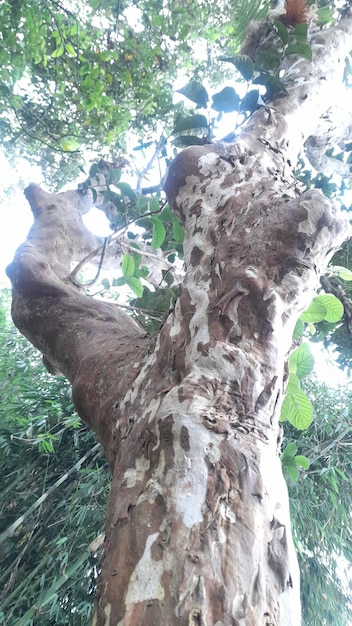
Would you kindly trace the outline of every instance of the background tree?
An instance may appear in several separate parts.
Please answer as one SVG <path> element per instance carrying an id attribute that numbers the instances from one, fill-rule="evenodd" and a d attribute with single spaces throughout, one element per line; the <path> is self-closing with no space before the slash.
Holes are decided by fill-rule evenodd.
<path id="1" fill-rule="evenodd" d="M 284 505 L 285 493 L 269 498 L 270 482 L 266 481 L 263 493 L 259 485 L 271 461 L 275 466 L 278 458 L 276 439 L 283 361 L 291 339 L 290 324 L 278 314 L 277 302 L 285 301 L 285 316 L 295 316 L 307 303 L 307 285 L 316 286 L 311 255 L 320 270 L 344 235 L 327 202 L 313 191 L 305 196 L 287 169 L 294 162 L 301 144 L 295 141 L 289 126 L 299 125 L 304 140 L 315 125 L 308 129 L 307 112 L 318 120 L 320 114 L 329 109 L 331 91 L 325 92 L 320 76 L 323 67 L 326 74 L 335 69 L 319 51 L 315 58 L 315 69 L 309 77 L 309 90 L 304 79 L 312 69 L 306 61 L 294 61 L 300 72 L 300 88 L 296 89 L 289 68 L 278 78 L 263 68 L 264 59 L 259 59 L 260 67 L 254 67 L 250 57 L 237 62 L 247 79 L 257 76 L 266 87 L 267 97 L 273 99 L 273 113 L 265 107 L 254 113 L 247 126 L 242 139 L 231 147 L 211 146 L 193 148 L 176 162 L 168 178 L 168 195 L 185 227 L 185 249 L 187 273 L 175 311 L 163 327 L 153 356 L 149 357 L 149 340 L 118 309 L 82 298 L 75 286 L 77 272 L 70 277 L 73 287 L 63 278 L 68 275 L 70 260 L 102 248 L 101 260 L 105 254 L 107 246 L 85 231 L 77 215 L 99 199 L 99 193 L 107 187 L 102 207 L 111 220 L 111 200 L 118 209 L 122 200 L 111 196 L 111 182 L 116 182 L 121 193 L 128 191 L 104 164 L 92 172 L 90 182 L 77 192 L 50 198 L 32 186 L 27 193 L 37 220 L 29 238 L 30 245 L 22 248 L 11 270 L 16 292 L 14 312 L 17 323 L 45 354 L 48 367 L 52 369 L 59 367 L 74 384 L 74 396 L 81 415 L 95 427 L 103 443 L 108 457 L 118 473 L 113 484 L 125 501 L 126 511 L 119 510 L 114 531 L 108 522 L 108 546 L 103 574 L 111 587 L 105 589 L 96 612 L 102 611 L 115 624 L 121 617 L 121 596 L 126 600 L 126 620 L 151 619 L 172 619 L 177 611 L 181 619 L 197 621 L 219 618 L 241 619 L 243 611 L 250 620 L 263 611 L 269 620 L 279 613 L 278 623 L 298 622 L 298 616 L 288 617 L 291 589 L 297 594 L 294 560 L 288 564 L 286 551 L 290 543 L 287 521 L 277 520 L 273 513 L 276 498 Z M 143 363 L 142 372 L 138 380 L 144 395 L 143 407 L 138 406 L 139 399 L 126 395 L 129 417 L 123 410 L 117 423 L 127 437 L 130 431 L 136 446 L 140 445 L 138 434 L 147 432 L 148 437 L 134 459 L 127 458 L 126 452 L 111 446 L 111 407 L 117 410 L 116 395 L 123 394 Z M 234 526 L 246 521 L 241 533 L 252 524 L 256 528 L 261 514 L 270 539 L 262 538 L 261 547 L 255 546 L 254 552 L 261 555 L 255 586 L 250 584 L 243 598 L 241 591 L 255 573 L 244 568 L 240 545 Z M 165 568 L 163 578 L 170 576 L 170 561 L 174 556 L 173 541 L 185 546 L 184 538 L 194 546 L 183 571 L 175 569 L 177 588 L 185 588 L 184 599 L 167 586 L 167 601 L 160 602 L 158 577 L 160 566 Z M 254 224 L 265 241 L 273 240 L 272 249 L 254 246 L 250 239 L 246 243 L 247 257 L 235 255 L 239 245 L 229 219 L 220 222 L 217 213 L 208 213 L 211 206 L 218 209 L 224 202 L 229 216 L 234 209 L 237 219 L 243 220 L 243 230 L 255 237 Z M 119 533 L 133 537 L 140 510 L 146 511 L 153 528 L 165 531 L 172 521 L 174 534 L 167 531 L 163 541 L 138 525 L 137 552 L 126 560 L 123 554 L 114 554 L 113 546 Z M 187 494 L 182 492 L 182 482 L 186 488 L 182 460 L 188 458 L 192 471 L 187 480 L 195 495 L 199 494 L 197 485 L 207 476 L 206 494 L 200 520 L 197 512 L 184 510 Z M 140 249 L 145 256 L 147 251 L 134 241 L 137 251 L 123 256 L 122 267 L 125 282 L 138 293 L 142 273 Z M 280 28 L 277 33 L 283 49 L 275 63 L 283 68 L 292 52 L 287 44 L 301 45 L 302 30 L 295 30 L 293 43 L 289 30 Z M 146 243 L 151 240 L 152 251 L 166 240 L 167 227 L 149 211 L 152 232 L 144 238 Z M 195 537 L 205 523 L 202 535 L 218 544 L 223 581 L 219 573 L 211 572 L 209 547 Z M 120 386 L 113 385 L 114 398 L 109 397 L 110 377 L 108 363 L 98 362 L 107 340 L 111 359 L 119 357 L 114 367 Z M 318 50 L 330 41 L 332 31 L 314 35 L 312 48 L 295 48 L 294 55 L 310 56 L 309 50 Z M 126 580 L 111 580 L 108 560 L 121 557 L 124 563 L 116 563 L 118 572 L 127 576 Z M 134 196 L 128 193 L 129 203 L 122 199 L 124 219 L 130 207 L 134 222 L 136 208 L 143 213 Z M 183 92 L 194 99 L 194 88 L 205 105 L 205 93 L 194 80 Z M 195 427 L 205 444 L 202 456 L 189 437 Z M 273 575 L 276 582 L 268 585 L 268 606 L 262 608 L 264 579 Z M 221 350 L 225 347 L 232 352 L 232 365 L 226 365 L 224 378 L 220 373 L 224 367 Z M 54 203 L 60 207 L 61 215 L 55 215 L 54 224 L 47 220 L 47 208 Z M 286 330 L 286 343 L 280 344 L 280 358 L 277 352 L 278 330 L 283 323 Z M 213 107 L 224 111 L 224 97 L 230 93 L 222 91 L 213 101 Z M 224 543 L 237 553 L 237 559 L 228 560 L 220 546 Z M 234 564 L 242 566 L 239 581 L 227 576 Z M 120 357 L 130 355 L 135 367 L 126 372 L 126 361 L 121 369 Z M 137 575 L 145 577 L 147 597 L 140 597 L 142 587 L 136 584 Z M 254 497 L 268 506 L 268 511 L 248 506 Z M 232 585 L 237 607 L 227 608 L 226 594 L 231 594 Z M 275 205 L 274 216 L 264 215 L 258 206 Z M 197 334 L 203 328 L 208 328 L 210 343 L 204 343 Z M 190 519 L 194 521 L 190 534 L 176 521 L 181 516 L 185 527 Z M 284 254 L 281 244 L 283 232 L 289 232 L 290 237 Z M 191 196 L 187 187 L 184 172 L 193 175 Z M 204 300 L 204 290 L 198 286 L 208 280 L 208 305 Z M 285 145 L 278 142 L 283 136 L 282 114 L 286 116 Z M 234 187 L 241 190 L 240 198 L 229 200 Z M 257 201 L 253 185 L 258 189 L 259 178 L 263 195 Z M 201 217 L 205 210 L 211 218 L 206 229 Z M 172 222 L 174 235 L 177 222 L 165 213 L 164 223 Z M 174 134 L 187 136 L 184 126 L 176 126 Z M 142 383 L 143 375 L 153 380 L 154 389 Z M 266 372 L 256 376 L 259 362 L 265 363 Z M 52 245 L 60 248 L 60 260 L 52 255 Z M 185 186 L 185 204 L 178 194 L 179 186 Z M 231 442 L 230 432 L 236 433 L 236 453 Z M 66 238 L 71 224 L 74 239 L 68 243 Z M 134 413 L 140 417 L 134 427 L 129 420 Z M 151 412 L 143 415 L 148 394 Z M 98 387 L 92 392 L 92 376 L 97 376 Z M 344 39 L 344 27 L 337 32 L 342 46 Z M 285 196 L 290 200 L 284 210 L 280 203 Z M 176 251 L 166 248 L 167 262 Z M 251 196 L 252 208 L 247 222 L 248 200 Z M 267 428 L 268 443 L 259 442 Z M 150 491 L 152 484 L 162 485 L 162 490 Z M 191 213 L 187 204 L 189 195 L 194 203 Z M 199 406 L 204 406 L 199 424 L 197 418 Z M 178 433 L 177 419 L 186 419 Z M 127 593 L 117 588 L 125 582 L 128 588 Z M 175 355 L 173 362 L 165 360 L 165 354 Z M 211 515 L 213 520 L 211 530 L 205 520 Z M 68 302 L 75 312 L 75 320 L 70 316 Z M 222 392 L 224 404 L 219 401 L 216 389 Z M 298 297 L 302 279 L 306 290 Z M 55 321 L 49 316 L 52 305 L 55 310 Z M 197 420 L 190 430 L 189 417 Z M 198 178 L 202 183 L 198 192 L 195 182 Z M 184 416 L 184 402 L 191 404 Z M 254 353 L 258 356 L 255 365 L 250 356 Z M 57 323 L 62 343 L 57 342 Z M 287 90 L 285 98 L 274 95 Z M 154 499 L 153 511 L 149 511 L 149 503 Z M 159 370 L 167 375 L 161 382 Z M 199 116 L 200 128 L 207 128 Z M 150 423 L 146 432 L 143 418 Z M 199 230 L 193 231 L 195 218 Z M 253 352 L 248 348 L 254 338 Z M 174 473 L 182 472 L 176 482 Z M 198 276 L 193 270 L 199 263 Z M 176 440 L 180 435 L 181 451 Z M 110 514 L 115 506 L 111 499 Z M 249 604 L 242 599 L 250 596 Z M 269 185 L 268 172 L 273 177 Z M 230 403 L 236 408 L 229 412 Z M 46 259 L 37 256 L 38 250 Z M 242 325 L 242 333 L 235 332 Z M 235 387 L 228 387 L 232 379 Z M 28 310 L 31 318 L 28 327 Z M 274 598 L 274 588 L 279 596 Z M 197 233 L 197 241 L 191 240 Z M 65 341 L 68 351 L 65 357 Z"/>

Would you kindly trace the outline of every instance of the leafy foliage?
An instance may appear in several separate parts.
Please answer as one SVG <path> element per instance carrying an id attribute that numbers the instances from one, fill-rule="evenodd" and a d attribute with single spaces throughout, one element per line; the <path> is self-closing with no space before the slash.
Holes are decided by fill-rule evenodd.
<path id="1" fill-rule="evenodd" d="M 294 480 L 289 481 L 292 521 L 301 570 L 303 622 L 305 626 L 327 625 L 344 626 L 349 623 L 351 612 L 351 579 L 348 575 L 348 567 L 352 560 L 352 542 L 350 516 L 351 510 L 350 478 L 352 470 L 352 458 L 350 452 L 352 441 L 351 401 L 352 390 L 350 385 L 336 389 L 329 389 L 311 377 L 304 382 L 304 390 L 314 402 L 315 418 L 310 428 L 305 431 L 299 431 L 291 427 L 286 427 L 286 439 L 285 464 L 286 470 Z M 307 457 L 310 461 L 309 468 L 301 461 Z M 292 460 L 297 449 L 301 452 L 295 457 L 296 463 Z M 301 477 L 296 481 L 298 472 Z"/>
<path id="2" fill-rule="evenodd" d="M 6 624 L 36 624 L 41 625 L 70 623 L 74 626 L 82 626 L 88 623 L 95 590 L 98 564 L 97 551 L 91 551 L 89 545 L 102 532 L 109 478 L 105 462 L 94 434 L 82 425 L 73 409 L 68 382 L 59 377 L 54 379 L 44 370 L 39 356 L 29 343 L 14 328 L 9 317 L 9 294 L 2 291 L 0 314 L 1 387 L 0 428 L 1 504 L 0 548 L 1 572 L 0 623 L 4 620 Z"/>

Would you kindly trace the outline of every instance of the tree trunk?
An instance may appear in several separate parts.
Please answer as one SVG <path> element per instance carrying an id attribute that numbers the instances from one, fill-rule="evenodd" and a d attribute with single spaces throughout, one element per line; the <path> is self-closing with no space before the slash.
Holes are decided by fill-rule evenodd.
<path id="1" fill-rule="evenodd" d="M 113 473 L 107 513 L 105 550 L 93 621 L 96 626 L 274 626 L 300 625 L 299 574 L 291 536 L 287 490 L 281 471 L 279 415 L 284 391 L 285 365 L 296 320 L 312 298 L 330 257 L 348 235 L 348 226 L 318 189 L 303 192 L 292 172 L 298 153 L 319 122 L 319 118 L 332 104 L 331 78 L 341 78 L 351 33 L 350 17 L 334 29 L 316 33 L 312 40 L 313 64 L 297 58 L 287 69 L 288 93 L 254 114 L 236 143 L 192 147 L 180 153 L 171 166 L 165 188 L 171 205 L 184 224 L 186 273 L 174 311 L 170 314 L 156 341 L 147 335 L 119 307 L 85 296 L 70 278 L 70 265 L 103 244 L 87 232 L 80 217 L 90 200 L 77 191 L 51 195 L 32 185 L 26 191 L 36 221 L 8 270 L 13 283 L 13 318 L 19 329 L 42 351 L 50 367 L 62 371 L 72 383 L 74 402 L 81 417 L 97 432 Z"/>

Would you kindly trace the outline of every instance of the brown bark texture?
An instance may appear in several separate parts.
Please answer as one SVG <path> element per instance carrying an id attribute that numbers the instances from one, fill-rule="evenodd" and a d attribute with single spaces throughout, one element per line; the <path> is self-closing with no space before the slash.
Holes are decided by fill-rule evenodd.
<path id="1" fill-rule="evenodd" d="M 172 208 L 181 219 L 185 232 L 185 275 L 174 311 L 169 315 L 157 338 L 148 336 L 121 308 L 83 294 L 70 276 L 72 265 L 103 244 L 84 227 L 82 216 L 93 202 L 79 191 L 51 195 L 33 184 L 25 191 L 36 221 L 8 270 L 13 284 L 13 318 L 17 326 L 44 355 L 48 366 L 63 373 L 72 384 L 73 399 L 81 417 L 97 433 L 111 466 L 112 480 L 106 523 L 106 540 L 93 624 L 97 626 L 299 626 L 299 574 L 291 536 L 287 490 L 281 471 L 279 417 L 284 390 L 285 364 L 296 319 L 310 302 L 329 259 L 349 234 L 347 223 L 318 189 L 303 191 L 293 174 L 299 152 L 333 102 L 332 78 L 342 77 L 352 31 L 350 17 L 335 27 L 312 35 L 313 62 L 293 58 L 285 70 L 288 93 L 253 114 L 236 143 L 191 147 L 180 153 L 171 165 L 165 187 Z"/>

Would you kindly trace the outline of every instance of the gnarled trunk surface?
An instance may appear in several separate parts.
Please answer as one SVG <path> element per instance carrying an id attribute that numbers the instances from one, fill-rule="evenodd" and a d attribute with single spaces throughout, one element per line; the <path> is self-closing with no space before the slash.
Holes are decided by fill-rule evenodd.
<path id="1" fill-rule="evenodd" d="M 106 524 L 106 544 L 93 624 L 101 626 L 220 626 L 299 626 L 299 575 L 291 536 L 287 490 L 281 471 L 279 417 L 284 388 L 285 364 L 296 319 L 309 303 L 330 257 L 348 235 L 347 224 L 316 188 L 303 193 L 291 170 L 304 143 L 331 102 L 331 76 L 341 73 L 351 31 L 350 19 L 337 28 L 315 34 L 312 64 L 300 58 L 288 70 L 288 95 L 257 111 L 235 145 L 217 144 L 188 148 L 174 160 L 165 186 L 170 203 L 184 224 L 186 274 L 174 311 L 170 314 L 156 341 L 148 336 L 119 308 L 84 295 L 69 277 L 71 260 L 79 260 L 103 243 L 86 231 L 81 218 L 88 201 L 79 191 L 51 195 L 32 185 L 26 191 L 36 223 L 8 270 L 13 283 L 13 317 L 17 326 L 43 353 L 49 365 L 62 371 L 73 384 L 73 398 L 79 414 L 98 434 L 113 472 Z"/>

